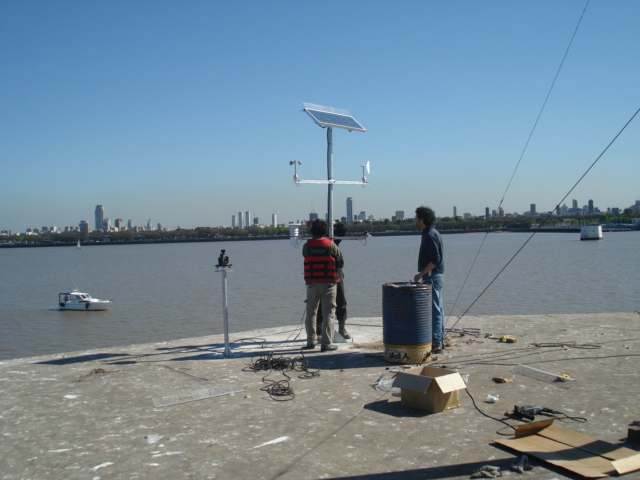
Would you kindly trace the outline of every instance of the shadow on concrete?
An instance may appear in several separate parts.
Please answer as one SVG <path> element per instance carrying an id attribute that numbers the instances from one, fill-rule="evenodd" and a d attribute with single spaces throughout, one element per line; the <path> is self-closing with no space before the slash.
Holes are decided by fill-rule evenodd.
<path id="1" fill-rule="evenodd" d="M 305 353 L 306 358 L 322 370 L 336 370 L 377 367 L 392 367 L 389 363 L 384 361 L 383 356 L 379 354 L 364 352 L 325 353 L 321 353 L 317 349 L 317 355 L 309 355 L 309 353 Z"/>
<path id="2" fill-rule="evenodd" d="M 404 418 L 409 417 L 418 418 L 427 417 L 434 414 L 428 412 L 415 409 L 402 405 L 399 400 L 397 401 L 389 401 L 389 399 L 383 399 L 385 400 L 380 400 L 364 405 L 364 409 L 370 410 L 379 413 L 399 418 Z"/>
<path id="3" fill-rule="evenodd" d="M 510 471 L 511 466 L 518 462 L 518 457 L 488 460 L 484 462 L 473 462 L 441 467 L 435 467 L 391 472 L 340 477 L 333 477 L 329 480 L 408 480 L 429 479 L 468 478 L 475 472 L 486 466 L 492 466 L 499 467 L 502 473 L 502 478 L 512 475 L 518 475 Z M 556 468 L 552 465 L 537 461 L 529 456 L 529 464 L 533 466 L 534 470 L 526 473 L 530 475 L 535 475 L 535 469 L 542 468 L 561 475 L 565 478 L 574 480 L 584 479 L 584 477 L 573 474 L 565 469 Z"/>
<path id="4" fill-rule="evenodd" d="M 535 468 L 539 467 L 562 476 L 562 478 L 566 478 L 572 480 L 584 479 L 586 477 L 583 476 L 561 467 L 550 463 L 545 462 L 531 455 L 527 455 L 529 465 L 533 466 L 534 470 L 525 473 L 530 475 L 535 473 Z M 493 442 L 489 444 L 502 452 L 509 454 L 514 454 L 522 456 L 523 454 L 518 452 L 498 443 Z M 511 462 L 505 468 L 506 470 L 510 468 Z"/>
<path id="5" fill-rule="evenodd" d="M 34 362 L 37 364 L 60 365 L 66 365 L 78 363 L 88 362 L 107 359 L 115 357 L 128 357 L 130 354 L 103 353 L 97 353 L 99 354 L 81 355 L 74 357 L 69 357 L 60 359 L 38 362 Z"/>
<path id="6" fill-rule="evenodd" d="M 454 465 L 443 467 L 436 467 L 398 471 L 374 474 L 367 474 L 351 476 L 337 477 L 332 477 L 331 480 L 407 480 L 430 479 L 442 479 L 462 477 L 468 478 L 473 473 L 488 465 L 499 467 L 503 471 L 509 471 L 511 466 L 517 462 L 517 458 L 505 458 L 503 459 L 496 459 L 484 462 L 474 462 Z"/>
<path id="7" fill-rule="evenodd" d="M 335 370 L 376 367 L 390 367 L 390 364 L 384 361 L 382 355 L 368 352 L 349 352 L 321 353 L 319 349 L 312 351 L 304 350 L 301 346 L 295 345 L 296 341 L 290 342 L 275 341 L 271 342 L 264 341 L 256 344 L 254 348 L 242 350 L 248 344 L 230 344 L 231 356 L 230 358 L 256 360 L 262 357 L 302 357 L 317 368 L 323 370 Z M 224 354 L 224 344 L 207 344 L 203 345 L 185 345 L 174 347 L 164 347 L 156 349 L 154 353 L 128 354 L 123 354 L 120 359 L 108 363 L 112 365 L 120 365 L 131 364 L 141 361 L 175 362 L 205 360 L 222 360 L 227 358 Z M 286 343 L 292 343 L 291 347 L 282 345 Z"/>
<path id="8" fill-rule="evenodd" d="M 224 357 L 225 344 L 219 343 L 197 345 L 183 345 L 171 347 L 159 347 L 148 353 L 104 353 L 88 354 L 38 362 L 39 364 L 58 365 L 67 365 L 77 363 L 99 361 L 107 365 L 129 365 L 141 362 L 173 362 L 233 359 L 248 359 L 252 362 L 262 357 L 302 357 L 319 370 L 338 370 L 377 367 L 392 367 L 389 363 L 385 362 L 382 354 L 367 352 L 349 352 L 344 349 L 333 352 L 320 353 L 320 348 L 311 351 L 302 349 L 304 344 L 297 340 L 289 341 L 267 341 L 259 338 L 239 343 L 230 344 L 231 357 Z"/>

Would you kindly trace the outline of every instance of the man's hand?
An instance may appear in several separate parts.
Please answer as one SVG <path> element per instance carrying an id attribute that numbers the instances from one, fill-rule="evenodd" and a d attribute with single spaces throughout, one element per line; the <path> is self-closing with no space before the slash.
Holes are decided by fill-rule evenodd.
<path id="1" fill-rule="evenodd" d="M 415 283 L 419 283 L 419 282 L 422 277 L 423 276 L 419 273 L 414 276 L 414 281 Z"/>

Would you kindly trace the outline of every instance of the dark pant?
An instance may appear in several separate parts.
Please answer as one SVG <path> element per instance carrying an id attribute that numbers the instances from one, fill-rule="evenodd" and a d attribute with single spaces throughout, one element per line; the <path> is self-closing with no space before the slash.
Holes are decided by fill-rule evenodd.
<path id="1" fill-rule="evenodd" d="M 340 323 L 344 323 L 347 318 L 347 303 L 345 293 L 344 279 L 344 275 L 342 269 L 338 269 L 338 272 L 340 280 L 337 284 L 337 289 L 336 306 L 335 315 Z M 322 330 L 321 329 L 322 319 L 322 309 L 320 305 L 317 315 L 316 319 L 318 326 L 318 331 Z"/>

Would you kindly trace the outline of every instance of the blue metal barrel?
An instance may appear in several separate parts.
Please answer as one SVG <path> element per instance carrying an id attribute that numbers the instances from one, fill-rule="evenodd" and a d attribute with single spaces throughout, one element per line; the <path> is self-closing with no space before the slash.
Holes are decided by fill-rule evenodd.
<path id="1" fill-rule="evenodd" d="M 385 348 L 385 360 L 394 363 L 422 363 L 427 359 L 431 351 L 432 339 L 432 313 L 431 284 L 388 283 L 383 285 L 383 341 Z"/>

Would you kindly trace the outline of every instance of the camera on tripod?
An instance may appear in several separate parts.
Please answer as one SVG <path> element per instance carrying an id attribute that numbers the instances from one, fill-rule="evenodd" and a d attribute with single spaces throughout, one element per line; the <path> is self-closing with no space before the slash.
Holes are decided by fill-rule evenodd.
<path id="1" fill-rule="evenodd" d="M 232 266 L 229 262 L 229 257 L 225 255 L 226 250 L 222 249 L 220 254 L 218 258 L 218 265 L 215 266 L 218 268 L 230 267 Z"/>

